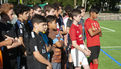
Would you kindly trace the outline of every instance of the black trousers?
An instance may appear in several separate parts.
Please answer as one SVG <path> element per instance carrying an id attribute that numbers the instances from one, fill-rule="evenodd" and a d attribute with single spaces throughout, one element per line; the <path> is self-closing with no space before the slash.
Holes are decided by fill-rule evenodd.
<path id="1" fill-rule="evenodd" d="M 5 47 L 2 51 L 3 61 L 3 69 L 17 69 L 17 57 L 16 56 L 11 54 L 11 56 L 9 56 L 10 54 Z"/>

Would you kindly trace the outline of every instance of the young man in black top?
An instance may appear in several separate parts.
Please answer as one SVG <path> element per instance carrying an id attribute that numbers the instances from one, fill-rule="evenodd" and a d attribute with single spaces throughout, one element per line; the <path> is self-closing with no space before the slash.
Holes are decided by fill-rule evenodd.
<path id="1" fill-rule="evenodd" d="M 44 26 L 48 24 L 47 23 L 45 17 L 44 17 L 40 15 L 36 15 L 32 18 L 33 30 L 31 33 L 30 40 L 29 38 L 30 41 L 27 47 L 27 63 L 28 69 L 47 69 L 45 68 L 50 69 L 52 69 L 51 64 L 47 59 L 47 53 L 45 43 L 42 37 L 39 33 L 41 32 L 43 34 L 42 32 L 46 31 L 45 30 Z"/>
<path id="2" fill-rule="evenodd" d="M 28 6 L 19 4 L 20 5 L 17 5 L 14 9 L 16 16 L 17 14 L 18 20 L 16 22 L 15 27 L 15 31 L 17 36 L 20 41 L 20 45 L 21 44 L 17 49 L 19 61 L 18 59 L 18 65 L 19 67 L 17 68 L 25 68 L 26 66 L 26 54 L 25 49 L 26 51 L 26 45 L 23 43 L 27 43 L 28 39 L 27 41 L 29 34 L 30 36 L 29 32 L 30 34 L 30 29 L 31 29 L 28 24 L 27 22 L 29 14 L 30 8 Z"/>

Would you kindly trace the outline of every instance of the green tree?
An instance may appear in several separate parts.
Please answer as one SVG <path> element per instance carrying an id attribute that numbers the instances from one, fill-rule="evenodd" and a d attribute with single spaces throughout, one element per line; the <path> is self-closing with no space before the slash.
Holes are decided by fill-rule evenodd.
<path id="1" fill-rule="evenodd" d="M 112 11 L 116 10 L 116 7 L 115 6 L 120 3 L 121 0 L 76 0 L 76 4 L 77 6 L 81 5 L 79 6 L 84 6 L 88 9 L 90 9 L 93 5 L 98 6 L 103 9 L 105 9 L 109 11 L 109 10 Z M 34 5 L 40 3 L 47 3 L 52 4 L 56 2 L 62 2 L 63 7 L 64 6 L 69 5 L 74 6 L 74 0 L 23 0 L 23 3 L 26 4 L 33 4 Z M 13 3 L 17 3 L 15 4 L 19 3 L 18 0 L 8 0 L 8 2 Z"/>

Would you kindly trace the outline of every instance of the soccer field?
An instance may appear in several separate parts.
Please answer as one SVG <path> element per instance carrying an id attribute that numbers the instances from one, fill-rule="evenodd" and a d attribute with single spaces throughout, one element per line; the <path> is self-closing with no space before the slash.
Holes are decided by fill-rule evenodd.
<path id="1" fill-rule="evenodd" d="M 100 39 L 101 39 L 101 49 L 99 59 L 99 69 L 121 69 L 121 21 L 99 21 L 103 35 L 102 36 Z"/>

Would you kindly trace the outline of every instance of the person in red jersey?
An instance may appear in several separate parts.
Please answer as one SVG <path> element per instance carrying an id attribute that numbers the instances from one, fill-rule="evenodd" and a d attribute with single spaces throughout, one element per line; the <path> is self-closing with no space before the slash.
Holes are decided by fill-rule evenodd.
<path id="1" fill-rule="evenodd" d="M 85 22 L 85 29 L 86 33 L 87 45 L 88 48 L 91 52 L 91 56 L 89 58 L 90 65 L 90 69 L 98 69 L 98 58 L 100 51 L 100 36 L 102 36 L 102 35 L 99 23 L 95 20 L 97 17 L 99 12 L 97 8 L 96 7 L 92 7 L 94 8 L 91 8 L 89 14 L 90 12 L 90 16 Z"/>
<path id="2" fill-rule="evenodd" d="M 84 69 L 89 69 L 88 61 L 86 56 L 90 56 L 91 52 L 90 51 L 84 44 L 83 38 L 82 35 L 82 25 L 80 24 L 81 25 L 78 24 L 81 18 L 81 12 L 78 10 L 76 9 L 72 11 L 73 21 L 73 23 L 72 24 L 69 32 L 72 43 L 71 53 L 73 62 L 74 64 L 75 69 L 81 69 L 81 67 L 82 65 Z"/>

